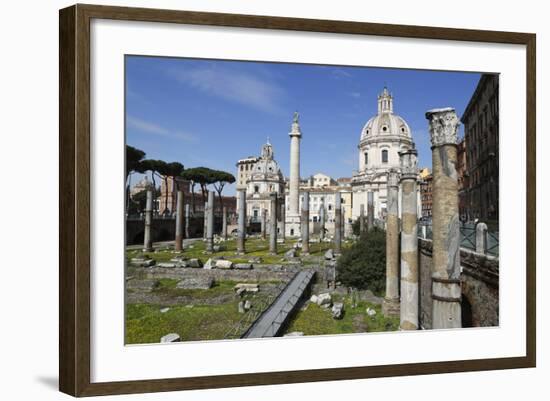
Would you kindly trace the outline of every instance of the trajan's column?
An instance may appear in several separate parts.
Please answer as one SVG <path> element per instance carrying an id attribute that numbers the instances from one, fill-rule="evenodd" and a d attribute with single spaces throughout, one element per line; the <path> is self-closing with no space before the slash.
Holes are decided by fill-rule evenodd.
<path id="1" fill-rule="evenodd" d="M 300 221 L 299 198 L 300 165 L 300 147 L 301 133 L 299 123 L 299 116 L 298 112 L 295 112 L 291 129 L 290 135 L 290 171 L 289 194 L 289 209 L 286 215 L 286 233 L 290 236 L 300 236 Z"/>

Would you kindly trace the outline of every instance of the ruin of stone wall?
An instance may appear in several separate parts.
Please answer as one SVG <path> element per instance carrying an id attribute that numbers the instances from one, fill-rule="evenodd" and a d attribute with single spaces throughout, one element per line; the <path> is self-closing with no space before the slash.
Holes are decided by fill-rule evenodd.
<path id="1" fill-rule="evenodd" d="M 499 261 L 496 257 L 480 254 L 473 251 L 461 248 L 461 273 L 460 278 L 463 301 L 463 309 L 466 302 L 471 308 L 470 322 L 463 322 L 464 326 L 483 327 L 498 326 L 499 322 Z M 431 281 L 432 259 L 432 240 L 419 238 L 419 244 L 420 308 L 420 324 L 423 329 L 432 329 L 432 302 Z"/>

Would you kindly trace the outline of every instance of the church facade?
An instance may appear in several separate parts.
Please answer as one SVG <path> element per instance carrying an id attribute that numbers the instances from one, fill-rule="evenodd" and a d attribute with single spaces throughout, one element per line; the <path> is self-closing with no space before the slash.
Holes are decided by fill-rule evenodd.
<path id="1" fill-rule="evenodd" d="M 266 218 L 269 222 L 271 216 L 270 203 L 270 193 L 276 193 L 280 198 L 284 197 L 285 187 L 285 180 L 280 168 L 274 157 L 274 153 L 272 145 L 268 142 L 262 146 L 261 157 L 250 157 L 237 161 L 237 189 L 246 189 L 246 209 L 247 219 L 251 222 L 260 222 L 263 214 L 266 213 Z"/>
<path id="2" fill-rule="evenodd" d="M 369 119 L 362 129 L 358 149 L 358 170 L 353 174 L 351 182 L 353 194 L 353 207 L 352 220 L 359 217 L 361 205 L 367 210 L 367 192 L 373 192 L 374 204 L 374 218 L 381 220 L 385 219 L 387 206 L 387 174 L 390 169 L 400 170 L 399 152 L 414 148 L 411 129 L 405 120 L 394 112 L 393 97 L 386 87 L 378 97 L 378 110 L 376 115 Z"/>

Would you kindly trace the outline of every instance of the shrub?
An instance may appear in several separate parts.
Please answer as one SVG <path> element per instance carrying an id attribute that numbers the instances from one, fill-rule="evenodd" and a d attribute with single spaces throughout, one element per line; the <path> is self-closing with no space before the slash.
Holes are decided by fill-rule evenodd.
<path id="1" fill-rule="evenodd" d="M 385 288 L 386 258 L 385 231 L 375 227 L 369 232 L 362 235 L 359 240 L 350 247 L 343 250 L 342 254 L 337 261 L 337 266 L 338 280 L 346 286 L 361 289 L 369 289 L 374 292 L 379 294 L 383 292 Z"/>

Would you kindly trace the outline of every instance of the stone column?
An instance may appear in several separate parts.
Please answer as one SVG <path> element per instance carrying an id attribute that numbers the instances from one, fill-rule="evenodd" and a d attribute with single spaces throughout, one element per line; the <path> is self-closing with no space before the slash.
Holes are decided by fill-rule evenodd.
<path id="1" fill-rule="evenodd" d="M 152 186 L 147 188 L 146 198 L 145 217 L 144 240 L 144 244 L 143 251 L 149 252 L 153 250 L 152 242 L 151 231 L 153 208 L 153 190 Z"/>
<path id="2" fill-rule="evenodd" d="M 224 240 L 227 240 L 227 207 L 225 206 L 223 206 L 222 211 L 222 236 Z"/>
<path id="3" fill-rule="evenodd" d="M 341 193 L 336 191 L 335 196 L 335 210 L 334 233 L 334 254 L 341 254 L 341 240 L 342 224 L 341 201 Z"/>
<path id="4" fill-rule="evenodd" d="M 206 246 L 206 253 L 213 253 L 214 221 L 214 191 L 209 191 L 208 194 L 207 223 Z"/>
<path id="5" fill-rule="evenodd" d="M 433 300 L 432 325 L 434 329 L 451 328 L 461 328 L 461 317 L 460 255 L 460 232 L 458 208 L 458 187 L 456 166 L 457 158 L 457 134 L 459 121 L 454 108 L 434 109 L 425 113 L 429 123 L 432 148 L 433 187 L 432 224 L 433 251 L 432 280 L 432 296 Z"/>
<path id="6" fill-rule="evenodd" d="M 267 209 L 262 209 L 261 212 L 261 238 L 265 240 L 266 239 L 267 225 Z"/>
<path id="7" fill-rule="evenodd" d="M 373 192 L 368 190 L 367 195 L 367 229 L 368 231 L 372 230 L 372 229 L 374 225 L 374 199 Z"/>
<path id="8" fill-rule="evenodd" d="M 289 208 L 288 213 L 289 233 L 292 229 L 296 236 L 300 227 L 299 195 L 300 165 L 300 149 L 301 133 L 298 119 L 299 115 L 295 112 L 291 128 L 290 137 L 290 166 L 289 189 Z"/>
<path id="9" fill-rule="evenodd" d="M 302 248 L 301 255 L 309 255 L 309 191 L 303 191 L 302 193 L 303 199 L 302 203 L 301 220 L 301 230 Z"/>
<path id="10" fill-rule="evenodd" d="M 270 205 L 271 203 L 270 210 L 271 208 L 270 219 L 271 223 L 270 224 L 269 250 L 270 254 L 275 255 L 277 254 L 277 212 L 276 214 L 277 208 L 277 193 L 270 193 Z"/>
<path id="11" fill-rule="evenodd" d="M 365 229 L 365 223 L 364 208 L 364 204 L 360 204 L 360 212 L 359 221 L 360 231 L 360 235 L 364 233 Z"/>
<path id="12" fill-rule="evenodd" d="M 281 201 L 280 210 L 280 232 L 282 241 L 284 242 L 286 237 L 286 231 L 285 233 L 286 227 L 286 205 L 284 202 L 284 197 L 282 203 Z"/>
<path id="13" fill-rule="evenodd" d="M 388 170 L 387 187 L 387 206 L 386 229 L 386 294 L 383 302 L 382 309 L 383 313 L 387 316 L 399 316 L 399 234 L 398 201 L 399 173 L 394 169 Z"/>
<path id="14" fill-rule="evenodd" d="M 207 237 L 208 218 L 207 210 L 208 208 L 208 202 L 205 202 L 204 206 L 203 221 L 203 239 L 206 239 Z M 210 190 L 209 192 L 211 192 Z"/>
<path id="15" fill-rule="evenodd" d="M 242 189 L 237 191 L 239 209 L 238 214 L 238 220 L 237 243 L 237 254 L 245 254 L 246 226 L 246 190 Z"/>
<path id="16" fill-rule="evenodd" d="M 191 205 L 187 204 L 185 206 L 185 238 L 189 238 L 190 236 L 189 228 L 190 224 L 190 206 Z"/>
<path id="17" fill-rule="evenodd" d="M 482 222 L 476 225 L 476 232 L 475 236 L 476 242 L 476 251 L 477 253 L 486 254 L 487 252 L 488 247 L 487 234 L 488 228 L 486 224 Z"/>
<path id="18" fill-rule="evenodd" d="M 400 153 L 401 179 L 401 204 L 402 220 L 401 243 L 401 292 L 400 315 L 400 328 L 403 330 L 417 330 L 419 326 L 419 281 L 418 258 L 417 212 L 417 199 L 416 182 L 418 177 L 417 160 L 417 152 L 414 148 Z"/>
<path id="19" fill-rule="evenodd" d="M 322 200 L 319 212 L 320 218 L 320 239 L 323 240 L 324 240 L 325 236 L 325 231 L 326 217 L 324 204 L 324 200 Z"/>
<path id="20" fill-rule="evenodd" d="M 184 199 L 184 194 L 182 190 L 178 190 L 177 193 L 176 219 L 175 236 L 175 243 L 174 247 L 175 251 L 182 252 L 183 229 Z"/>

